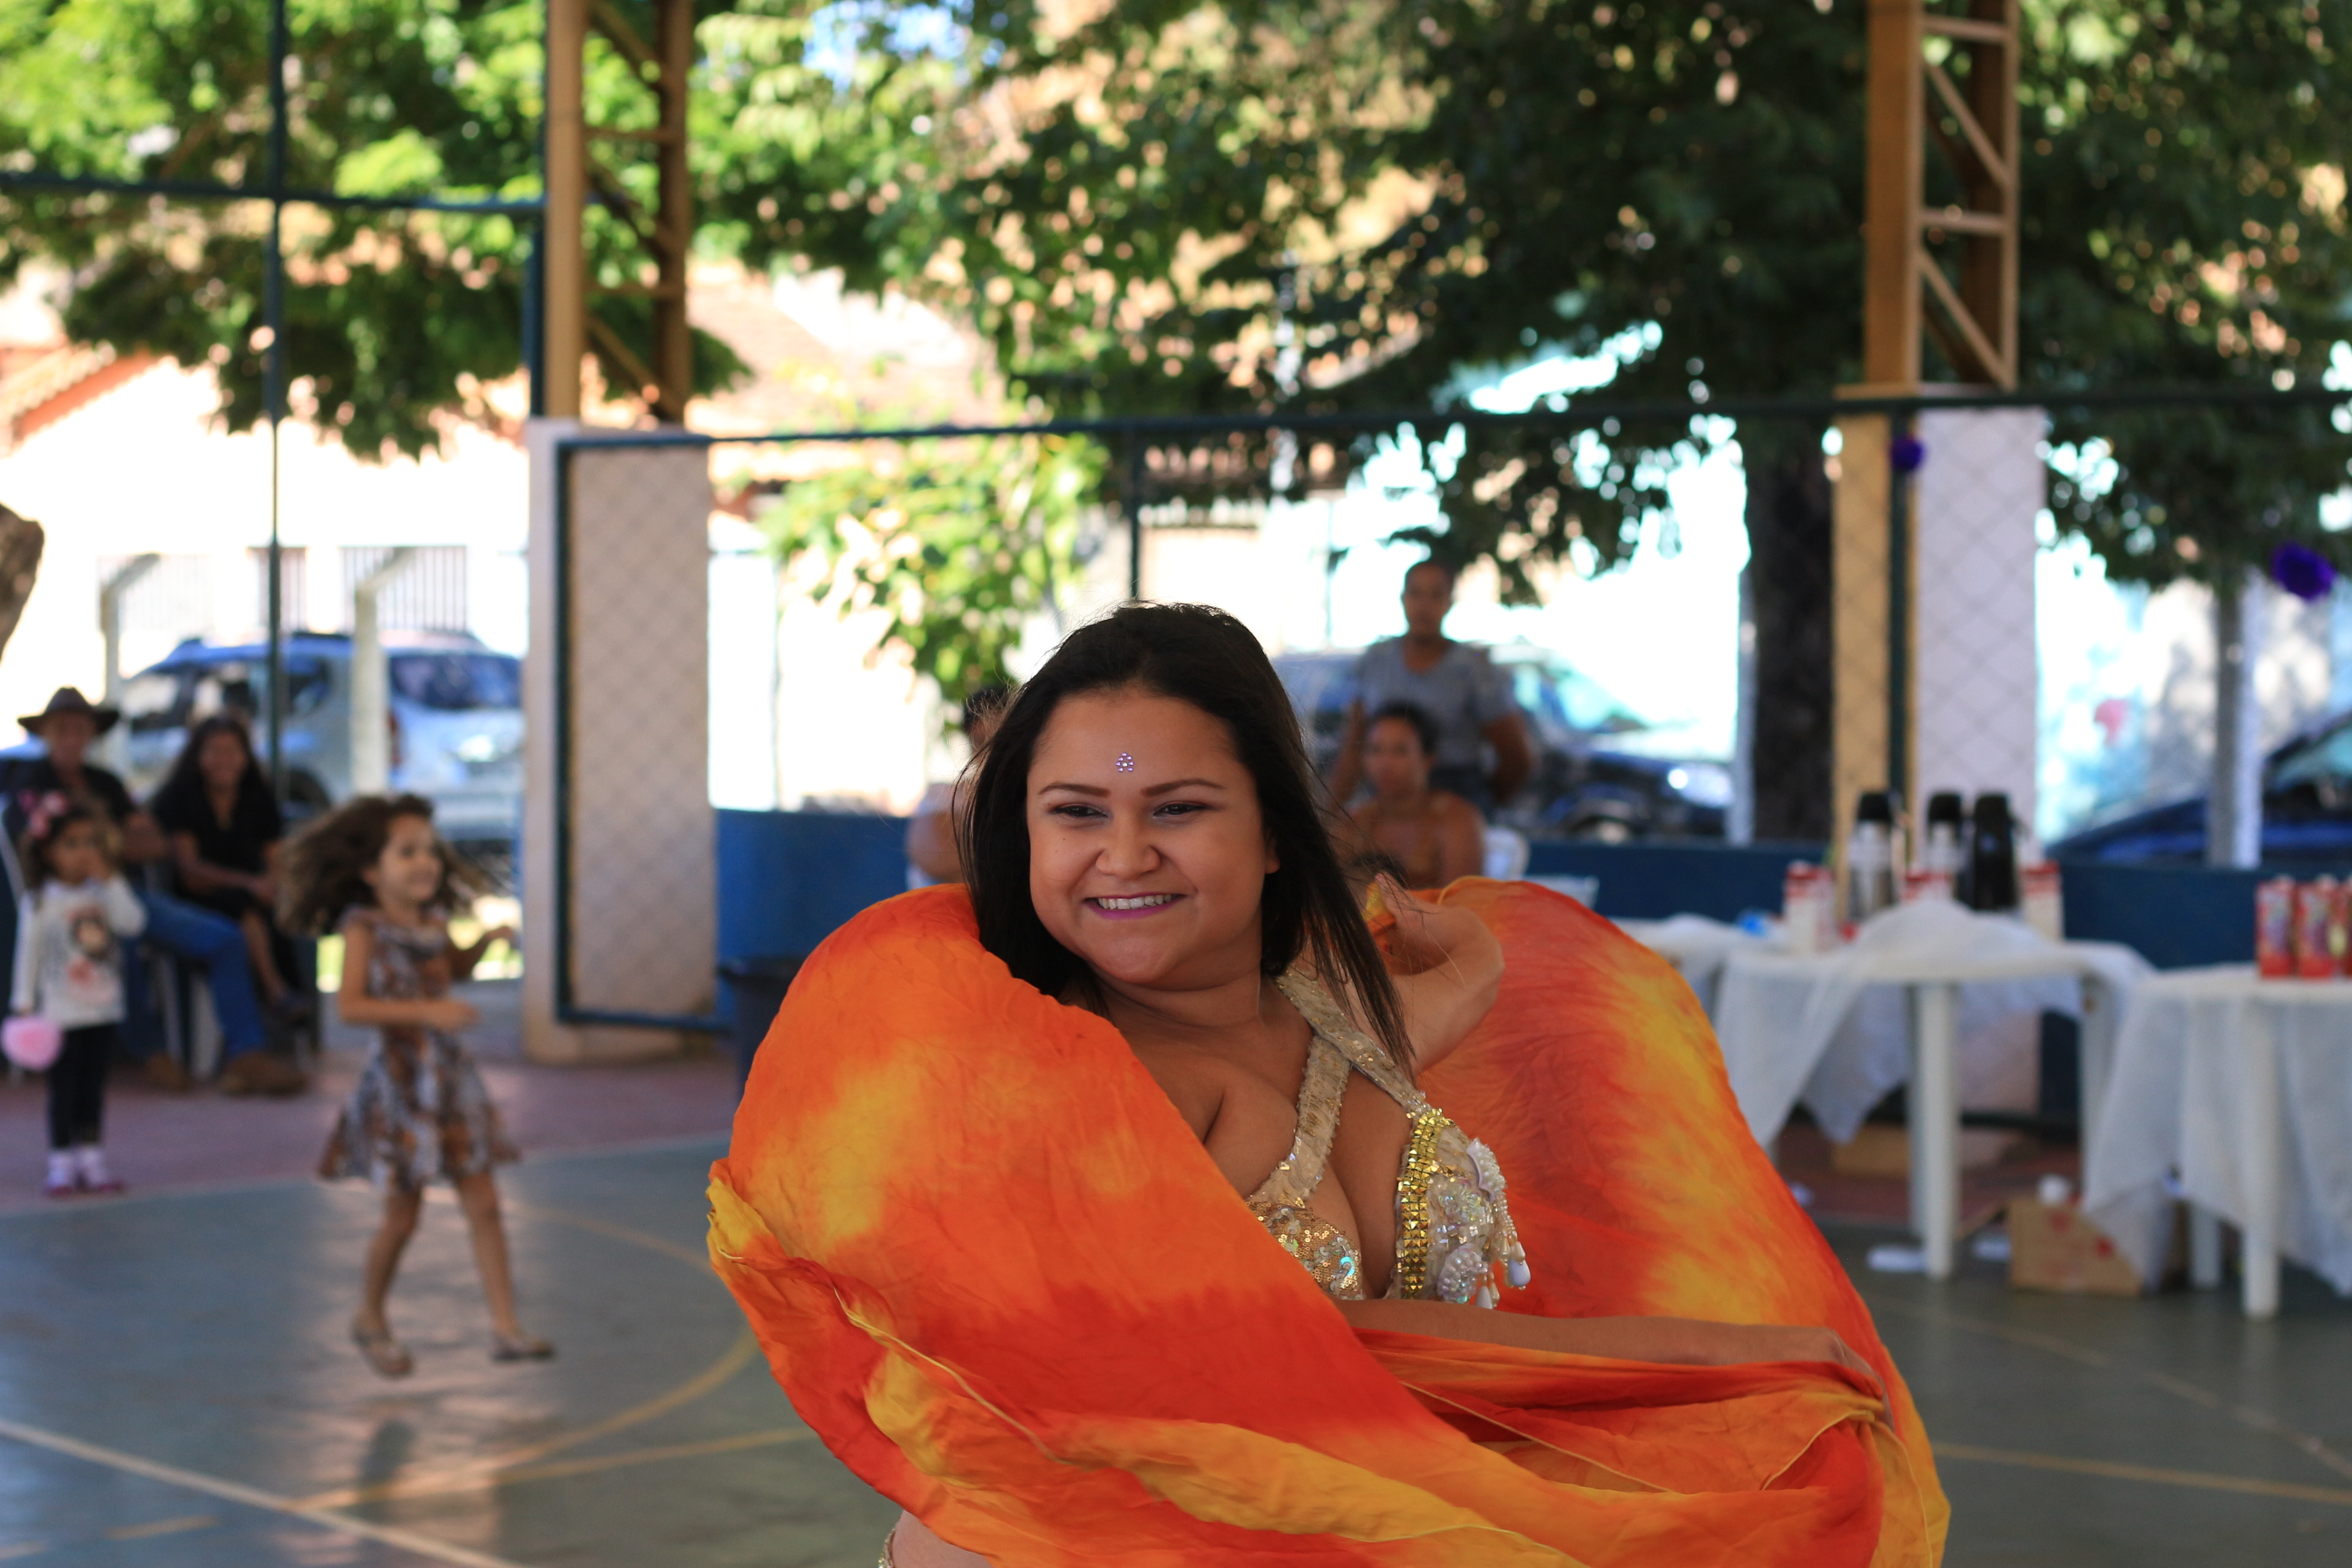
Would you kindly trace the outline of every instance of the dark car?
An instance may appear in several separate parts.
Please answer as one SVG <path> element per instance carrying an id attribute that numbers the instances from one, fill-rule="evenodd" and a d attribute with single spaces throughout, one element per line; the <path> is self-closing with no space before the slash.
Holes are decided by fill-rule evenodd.
<path id="1" fill-rule="evenodd" d="M 2271 752 L 2263 768 L 2263 806 L 2260 859 L 2266 865 L 2352 860 L 2352 710 L 2310 725 Z M 2202 862 L 2206 855 L 2207 797 L 2200 795 L 2115 816 L 2050 846 L 2050 853 L 2058 859 L 2116 861 Z"/>
<path id="2" fill-rule="evenodd" d="M 1639 837 L 1721 838 L 1733 788 L 1730 772 L 1721 762 L 1689 754 L 1685 736 L 1639 719 L 1596 683 L 1542 648 L 1506 644 L 1491 650 L 1528 723 L 1535 764 L 1529 782 L 1497 815 L 1497 821 L 1531 837 L 1621 842 Z M 1359 649 L 1286 653 L 1273 661 L 1296 705 L 1318 770 L 1328 776 L 1344 742 Z"/>

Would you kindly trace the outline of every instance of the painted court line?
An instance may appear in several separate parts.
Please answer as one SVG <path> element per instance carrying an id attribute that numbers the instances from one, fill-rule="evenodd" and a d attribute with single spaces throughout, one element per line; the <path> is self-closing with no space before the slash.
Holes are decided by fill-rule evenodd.
<path id="1" fill-rule="evenodd" d="M 1937 1459 L 1956 1459 L 2194 1489 L 2277 1498 L 2352 1508 L 2352 1490 L 2095 1460 L 1987 1448 L 1955 1443 L 1934 1443 L 1932 1451 Z"/>
<path id="2" fill-rule="evenodd" d="M 162 1463 L 0 1417 L 0 1436 L 24 1444 L 262 1510 L 296 1518 L 339 1535 L 378 1542 L 460 1568 L 523 1568 L 520 1564 L 395 1527 L 379 1525 L 315 1507 L 239 1483 Z"/>
<path id="3" fill-rule="evenodd" d="M 496 1486 L 503 1474 L 527 1463 L 647 1421 L 698 1400 L 727 1383 L 751 1363 L 757 1352 L 756 1342 L 747 1329 L 712 1365 L 674 1389 L 606 1418 L 532 1445 L 442 1469 L 356 1487 L 336 1489 L 293 1500 L 304 1508 L 326 1509 Z"/>

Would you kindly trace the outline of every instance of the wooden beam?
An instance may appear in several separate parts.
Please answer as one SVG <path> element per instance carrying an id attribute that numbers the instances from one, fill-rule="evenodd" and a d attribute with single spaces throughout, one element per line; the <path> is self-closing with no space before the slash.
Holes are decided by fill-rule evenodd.
<path id="1" fill-rule="evenodd" d="M 2014 378 L 1990 337 L 1975 318 L 1934 258 L 1923 254 L 1919 259 L 1919 275 L 1971 354 L 1979 362 L 1976 366 L 1959 366 L 1965 375 L 1972 368 L 1978 374 L 1970 378 L 1990 382 L 2006 391 L 2013 387 Z"/>
<path id="2" fill-rule="evenodd" d="M 1957 234 L 1979 236 L 2001 236 L 2011 232 L 2011 221 L 2004 213 L 1979 211 L 1952 206 L 1924 209 L 1917 217 L 1920 228 L 1939 228 Z"/>
<path id="3" fill-rule="evenodd" d="M 602 353 L 614 362 L 631 379 L 630 394 L 641 395 L 654 382 L 653 373 L 639 355 L 609 326 L 592 313 L 587 318 L 588 330 Z"/>
<path id="4" fill-rule="evenodd" d="M 2014 189 L 2014 175 L 1978 121 L 1974 110 L 1962 97 L 1948 73 L 1935 62 L 1923 62 L 1927 79 L 1958 126 L 1982 173 L 2006 189 Z"/>
<path id="5" fill-rule="evenodd" d="M 578 418 L 582 411 L 582 372 L 585 345 L 584 261 L 583 223 L 586 189 L 586 160 L 583 96 L 583 48 L 585 28 L 585 0 L 548 0 L 546 18 L 546 104 L 542 229 L 540 239 L 543 285 L 542 370 L 546 384 L 540 403 L 551 417 Z"/>
<path id="6" fill-rule="evenodd" d="M 1921 72 L 1922 14 L 1920 0 L 1870 0 L 1868 37 L 1864 380 L 1873 384 L 1915 387 L 1921 379 L 1919 289 L 1916 274 L 1921 242 L 1916 219 L 1922 204 L 1924 93 Z"/>
<path id="7" fill-rule="evenodd" d="M 605 0 L 589 0 L 588 16 L 596 31 L 608 39 L 640 73 L 649 68 L 657 68 L 659 63 L 654 52 L 622 15 Z"/>
<path id="8" fill-rule="evenodd" d="M 655 414 L 664 423 L 683 425 L 693 389 L 692 333 L 687 306 L 694 220 L 688 142 L 691 70 L 695 57 L 695 0 L 656 0 L 656 38 L 662 73 L 656 89 L 658 122 L 667 136 L 658 145 L 658 284 L 653 309 L 653 355 L 659 396 Z"/>
<path id="9" fill-rule="evenodd" d="M 1940 36 L 1975 43 L 2005 44 L 2011 36 L 2009 27 L 2000 21 L 1929 13 L 1922 16 L 1923 33 L 1931 36 Z"/>

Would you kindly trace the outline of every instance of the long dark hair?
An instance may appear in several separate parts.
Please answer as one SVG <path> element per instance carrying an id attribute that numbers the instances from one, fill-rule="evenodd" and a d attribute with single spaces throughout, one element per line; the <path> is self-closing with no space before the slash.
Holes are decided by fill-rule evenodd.
<path id="1" fill-rule="evenodd" d="M 1262 897 L 1263 973 L 1279 976 L 1305 955 L 1318 976 L 1356 1005 L 1361 1024 L 1408 1073 L 1412 1058 L 1394 989 L 1331 846 L 1337 814 L 1309 765 L 1293 706 L 1258 641 L 1237 619 L 1212 606 L 1129 603 L 1073 633 L 1014 696 L 994 737 L 975 762 L 971 809 L 959 825 L 961 853 L 982 943 L 1020 978 L 1050 995 L 1097 989 L 1085 963 L 1053 938 L 1037 914 L 1031 893 L 1027 784 L 1034 751 L 1060 702 L 1080 693 L 1128 688 L 1187 702 L 1223 723 L 1254 783 L 1263 820 L 1280 866 L 1266 878 Z"/>
<path id="2" fill-rule="evenodd" d="M 201 720 L 190 728 L 184 743 L 167 777 L 151 799 L 151 806 L 187 811 L 201 808 L 208 812 L 205 785 L 199 761 L 205 745 L 214 735 L 226 733 L 236 737 L 247 761 L 237 782 L 236 810 L 246 811 L 256 799 L 272 800 L 268 776 L 257 763 L 249 731 L 242 719 L 230 713 L 217 713 Z"/>
<path id="3" fill-rule="evenodd" d="M 431 824 L 433 803 L 415 795 L 358 796 L 305 826 L 287 845 L 280 862 L 279 921 L 288 931 L 312 936 L 332 930 L 343 912 L 354 906 L 374 907 L 375 895 L 363 874 L 380 861 L 395 820 L 414 816 Z M 436 836 L 444 872 L 425 908 L 445 913 L 458 908 L 478 885 L 478 877 Z"/>

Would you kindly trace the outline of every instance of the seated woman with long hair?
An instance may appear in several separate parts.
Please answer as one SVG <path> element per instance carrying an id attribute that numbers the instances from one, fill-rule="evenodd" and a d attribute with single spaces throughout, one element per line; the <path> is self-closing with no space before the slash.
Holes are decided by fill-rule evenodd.
<path id="1" fill-rule="evenodd" d="M 149 811 L 169 839 L 181 897 L 236 922 L 244 935 L 249 964 L 266 1006 L 282 1017 L 304 1016 L 310 1005 L 281 970 L 276 925 L 276 858 L 285 831 L 283 817 L 242 719 L 222 712 L 194 723 L 170 773 L 149 802 Z"/>
<path id="2" fill-rule="evenodd" d="M 803 1415 L 851 1466 L 906 1508 L 885 1554 L 904 1568 L 1097 1562 L 1807 1563 L 1932 1561 L 1943 1516 L 1914 1415 L 1834 1261 L 1785 1197 L 1672 1005 L 1646 1053 L 1578 1040 L 1572 997 L 1611 963 L 1647 963 L 1578 907 L 1536 889 L 1470 881 L 1432 903 L 1383 881 L 1371 922 L 1351 899 L 1286 696 L 1255 638 L 1221 611 L 1137 604 L 1076 631 L 1014 699 L 978 767 L 963 842 L 970 892 L 930 889 L 867 911 L 812 956 L 756 1064 L 730 1156 L 714 1173 L 712 1249 Z M 1609 1168 L 1631 1145 L 1622 1095 L 1594 1094 L 1651 1056 L 1684 1062 L 1698 1104 L 1643 1107 L 1689 1162 L 1728 1151 L 1702 1203 L 1752 1192 L 1759 1214 L 1684 1213 L 1693 1247 L 1743 1235 L 1739 1255 L 1656 1257 L 1676 1219 L 1642 1213 L 1679 1189 Z M 1764 1321 L 1607 1307 L 1738 1303 L 1744 1288 Z"/>

